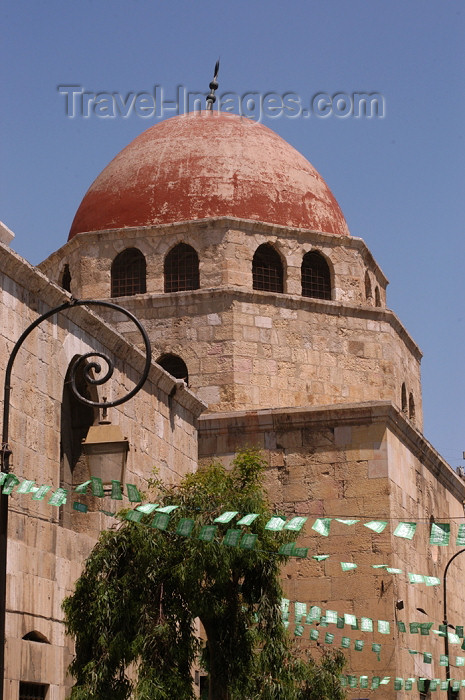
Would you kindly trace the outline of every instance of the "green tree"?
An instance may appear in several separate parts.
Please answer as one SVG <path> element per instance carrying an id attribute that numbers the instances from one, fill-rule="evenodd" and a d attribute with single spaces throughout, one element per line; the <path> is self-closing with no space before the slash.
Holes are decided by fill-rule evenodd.
<path id="1" fill-rule="evenodd" d="M 345 696 L 337 680 L 345 659 L 339 652 L 325 654 L 319 664 L 310 658 L 297 658 L 282 622 L 280 607 L 282 593 L 279 572 L 286 557 L 278 553 L 280 546 L 292 538 L 291 533 L 273 533 L 263 527 L 272 514 L 262 486 L 264 463 L 257 452 L 247 451 L 239 454 L 229 472 L 216 463 L 187 476 L 177 486 L 167 486 L 157 479 L 151 483 L 159 501 L 179 507 L 171 514 L 168 528 L 164 531 L 149 527 L 153 516 L 147 516 L 139 523 L 124 520 L 117 528 L 103 533 L 88 559 L 75 591 L 63 604 L 67 632 L 76 639 L 76 656 L 69 669 L 76 681 L 71 697 L 75 700 L 125 700 L 132 694 L 138 700 L 188 700 L 193 697 L 191 668 L 197 659 L 209 673 L 209 700 L 339 700 Z M 211 542 L 198 540 L 198 530 L 225 511 L 260 514 L 251 527 L 258 538 L 254 550 L 224 544 L 224 535 L 231 524 L 219 525 Z M 195 521 L 192 535 L 187 537 L 175 534 L 181 517 Z M 205 631 L 205 644 L 195 626 L 199 618 Z"/>

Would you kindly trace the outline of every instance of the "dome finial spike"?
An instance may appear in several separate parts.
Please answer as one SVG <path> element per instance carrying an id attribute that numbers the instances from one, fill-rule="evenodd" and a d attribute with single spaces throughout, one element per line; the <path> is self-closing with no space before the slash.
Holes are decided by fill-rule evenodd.
<path id="1" fill-rule="evenodd" d="M 218 81 L 217 81 L 219 70 L 220 61 L 218 59 L 215 65 L 214 74 L 213 80 L 209 83 L 210 92 L 206 99 L 207 104 L 206 107 L 207 110 L 212 110 L 214 104 L 216 100 L 215 91 L 218 87 Z"/>

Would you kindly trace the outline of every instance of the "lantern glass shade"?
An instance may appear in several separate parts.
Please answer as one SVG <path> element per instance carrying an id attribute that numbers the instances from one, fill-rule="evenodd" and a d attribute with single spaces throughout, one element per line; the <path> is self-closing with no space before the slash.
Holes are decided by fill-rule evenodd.
<path id="1" fill-rule="evenodd" d="M 127 439 L 123 435 L 119 426 L 106 423 L 102 423 L 90 427 L 87 435 L 82 444 L 83 451 L 87 457 L 89 471 L 91 476 L 101 478 L 104 485 L 110 485 L 112 480 L 116 480 L 123 481 L 129 443 Z"/>

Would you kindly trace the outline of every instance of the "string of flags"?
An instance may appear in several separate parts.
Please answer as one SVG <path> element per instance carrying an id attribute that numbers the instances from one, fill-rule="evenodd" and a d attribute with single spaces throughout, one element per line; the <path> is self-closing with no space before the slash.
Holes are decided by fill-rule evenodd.
<path id="1" fill-rule="evenodd" d="M 169 527 L 170 513 L 179 506 L 163 506 L 151 503 L 142 504 L 141 494 L 135 485 L 126 483 L 127 498 L 130 502 L 140 504 L 125 514 L 125 519 L 140 523 L 144 515 L 155 513 L 150 526 L 164 531 Z M 33 500 L 43 500 L 53 488 L 48 485 L 37 486 L 34 481 L 26 479 L 21 481 L 14 473 L 5 474 L 0 472 L 0 483 L 3 493 L 9 495 L 14 492 L 22 494 L 30 494 Z M 90 479 L 75 487 L 74 492 L 83 496 L 90 490 L 93 496 L 101 498 L 110 494 L 111 500 L 123 501 L 123 488 L 121 482 L 117 480 L 111 481 L 111 494 L 105 492 L 102 480 L 92 475 Z M 229 528 L 224 535 L 222 543 L 227 546 L 234 546 L 248 550 L 256 549 L 258 535 L 234 528 Z M 286 517 L 276 515 L 271 517 L 265 525 L 265 529 L 276 532 L 288 531 L 299 533 L 309 518 L 301 516 L 293 516 L 288 521 Z M 217 535 L 218 525 L 230 523 L 240 513 L 236 511 L 226 511 L 213 520 L 213 524 L 201 526 L 196 538 L 205 542 L 212 542 Z M 334 520 L 348 526 L 358 523 L 360 519 L 336 518 L 317 518 L 311 528 L 323 536 L 330 536 L 330 522 Z M 431 524 L 430 543 L 445 545 L 450 542 L 450 523 Z M 309 547 L 298 547 L 296 542 L 289 542 L 281 545 L 277 553 L 288 557 L 307 558 Z M 441 578 L 410 572 L 406 572 L 410 584 L 440 585 Z M 399 522 L 393 534 L 408 539 L 412 539 L 416 529 L 416 523 Z M 183 517 L 178 523 L 175 534 L 187 537 L 191 536 L 195 526 L 195 520 Z M 48 501 L 49 505 L 59 507 L 67 503 L 68 490 L 60 487 L 53 492 Z M 382 533 L 389 522 L 371 520 L 363 525 L 375 532 Z M 260 515 L 255 513 L 244 514 L 236 523 L 236 526 L 250 526 Z M 402 569 L 391 567 L 387 564 L 374 564 L 371 568 L 382 569 L 391 574 L 404 574 Z M 73 510 L 84 513 L 88 512 L 88 505 L 79 501 L 73 501 Z M 341 570 L 346 572 L 354 570 L 358 567 L 357 563 L 340 561 Z M 460 524 L 456 544 L 465 544 L 465 524 Z M 329 559 L 330 554 L 316 554 L 309 557 L 319 562 Z M 118 513 L 102 510 L 104 514 L 115 517 Z"/>
<path id="2" fill-rule="evenodd" d="M 3 494 L 10 495 L 14 492 L 21 494 L 30 494 L 33 500 L 43 500 L 53 488 L 48 485 L 37 486 L 33 480 L 25 479 L 21 480 L 13 473 L 6 474 L 0 471 L 0 484 Z M 103 483 L 99 477 L 92 477 L 75 488 L 74 492 L 82 495 L 86 494 L 89 486 L 93 496 L 102 498 L 107 495 L 113 500 L 123 500 L 123 488 L 121 482 L 117 480 L 111 480 L 111 494 L 105 494 Z M 299 532 L 307 521 L 308 517 L 294 516 L 288 521 L 284 516 L 273 516 L 266 524 L 265 529 L 278 532 L 285 530 Z M 329 536 L 332 521 L 340 523 L 346 526 L 352 526 L 362 521 L 356 518 L 322 517 L 315 520 L 311 527 L 313 531 L 325 537 Z M 451 544 L 451 523 L 431 523 L 430 528 L 430 545 L 446 546 Z M 395 537 L 412 540 L 416 532 L 417 522 L 399 522 L 392 533 Z M 68 489 L 60 487 L 54 491 L 48 501 L 49 505 L 59 507 L 67 503 Z M 388 525 L 388 520 L 371 520 L 361 524 L 376 533 L 382 533 Z M 127 496 L 131 503 L 141 503 L 142 499 L 137 487 L 132 484 L 126 483 Z M 455 541 L 456 546 L 465 546 L 465 523 L 459 525 Z M 221 523 L 230 522 L 239 512 L 229 511 L 216 518 L 214 522 Z M 254 514 L 247 514 L 236 524 L 241 525 L 250 525 L 258 515 Z M 87 505 L 75 501 L 72 507 L 83 512 L 87 512 Z"/>
<path id="3" fill-rule="evenodd" d="M 407 678 L 397 677 L 393 679 L 389 676 L 373 676 L 370 683 L 369 677 L 364 675 L 363 676 L 349 675 L 340 675 L 340 682 L 343 687 L 367 689 L 376 689 L 381 686 L 388 685 L 393 681 L 394 690 L 400 690 L 411 691 L 416 689 L 420 692 L 424 692 L 442 690 L 448 690 L 450 686 L 452 691 L 458 692 L 461 687 L 465 687 L 465 680 L 454 680 L 428 679 L 423 677 L 417 678 L 411 677 Z"/>

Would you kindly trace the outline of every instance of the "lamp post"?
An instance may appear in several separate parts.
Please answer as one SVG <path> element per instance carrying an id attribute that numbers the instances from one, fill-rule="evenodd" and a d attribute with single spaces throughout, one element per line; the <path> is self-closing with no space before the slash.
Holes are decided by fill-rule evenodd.
<path id="1" fill-rule="evenodd" d="M 447 590 L 446 586 L 447 578 L 447 573 L 450 565 L 455 558 L 461 554 L 465 553 L 465 549 L 462 549 L 452 556 L 447 563 L 444 571 L 443 584 L 443 625 L 445 626 L 444 647 L 444 652 L 447 659 L 446 672 L 446 678 L 449 682 L 447 693 L 448 700 L 453 700 L 454 695 L 450 686 L 450 675 L 449 652 L 448 630 L 447 609 Z"/>
<path id="2" fill-rule="evenodd" d="M 77 306 L 101 306 L 115 310 L 127 316 L 137 327 L 143 338 L 145 349 L 145 364 L 140 380 L 129 393 L 113 401 L 94 402 L 81 395 L 76 386 L 76 374 L 78 367 L 83 366 L 83 375 L 87 384 L 102 385 L 112 377 L 114 366 L 109 356 L 101 352 L 90 352 L 80 356 L 74 361 L 70 369 L 71 388 L 76 398 L 81 402 L 90 406 L 105 409 L 122 404 L 134 396 L 142 387 L 147 379 L 151 363 L 151 346 L 146 331 L 134 315 L 120 306 L 111 302 L 92 300 L 77 300 L 72 300 L 50 310 L 39 317 L 27 327 L 14 346 L 9 358 L 5 372 L 3 412 L 3 427 L 1 453 L 2 472 L 7 474 L 10 470 L 10 458 L 12 453 L 8 444 L 11 383 L 11 377 L 14 361 L 23 343 L 32 331 L 41 323 L 50 317 Z M 2 493 L 0 497 L 0 700 L 4 698 L 5 662 L 5 640 L 6 594 L 8 519 L 8 495 Z M 116 451 L 126 454 L 128 447 L 127 440 L 115 439 L 115 433 L 108 431 L 107 440 L 96 440 L 100 444 L 96 448 L 94 439 L 94 454 L 100 452 L 97 456 L 102 461 L 104 446 L 108 445 L 113 457 Z M 104 376 L 95 378 L 92 373 L 99 375 L 102 367 L 98 361 L 87 362 L 89 358 L 101 358 L 107 363 L 107 370 Z M 92 441 L 89 441 L 88 449 L 92 452 Z"/>

